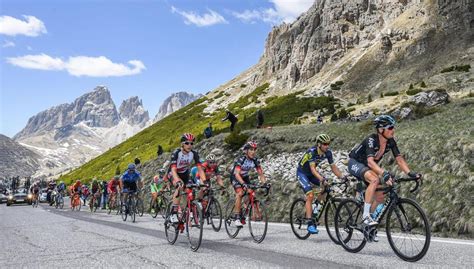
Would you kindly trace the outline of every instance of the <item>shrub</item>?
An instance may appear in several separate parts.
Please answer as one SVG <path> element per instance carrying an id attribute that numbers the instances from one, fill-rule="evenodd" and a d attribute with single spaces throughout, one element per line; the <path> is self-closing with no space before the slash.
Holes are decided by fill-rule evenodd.
<path id="1" fill-rule="evenodd" d="M 409 89 L 410 90 L 414 89 L 414 88 L 413 84 L 410 84 Z"/>
<path id="2" fill-rule="evenodd" d="M 420 85 L 420 87 L 424 88 L 428 87 L 427 86 L 423 80 Z"/>
<path id="3" fill-rule="evenodd" d="M 333 113 L 331 116 L 330 121 L 331 119 L 331 122 L 337 121 L 338 119 L 337 115 L 335 114 L 337 113 Z"/>
<path id="4" fill-rule="evenodd" d="M 380 93 L 380 98 L 383 98 L 384 96 L 383 92 Z"/>
<path id="5" fill-rule="evenodd" d="M 241 148 L 246 142 L 249 137 L 248 135 L 239 132 L 241 131 L 239 130 L 238 129 L 233 132 L 230 133 L 224 140 L 224 142 L 228 144 L 230 146 L 232 150 L 237 150 Z"/>
<path id="6" fill-rule="evenodd" d="M 373 101 L 372 98 L 371 93 L 370 95 L 369 93 L 367 102 L 369 103 Z"/>
<path id="7" fill-rule="evenodd" d="M 411 96 L 416 94 L 420 92 L 422 92 L 422 90 L 420 89 L 410 89 L 406 91 L 406 94 Z"/>
<path id="8" fill-rule="evenodd" d="M 242 84 L 241 83 L 240 88 L 244 88 L 248 86 L 246 84 Z"/>
<path id="9" fill-rule="evenodd" d="M 397 91 L 391 91 L 393 92 L 389 92 L 385 93 L 385 96 L 396 96 L 400 93 Z"/>
<path id="10" fill-rule="evenodd" d="M 466 64 L 468 65 L 456 65 L 446 68 L 444 68 L 441 72 L 441 73 L 445 73 L 454 71 L 465 72 L 469 72 L 470 68 L 471 68 L 470 64 Z"/>
<path id="11" fill-rule="evenodd" d="M 118 164 L 115 171 L 115 175 L 121 175 L 121 170 L 119 165 Z"/>
<path id="12" fill-rule="evenodd" d="M 348 117 L 349 115 L 349 113 L 343 108 L 342 108 L 339 113 L 339 119 L 344 119 Z"/>

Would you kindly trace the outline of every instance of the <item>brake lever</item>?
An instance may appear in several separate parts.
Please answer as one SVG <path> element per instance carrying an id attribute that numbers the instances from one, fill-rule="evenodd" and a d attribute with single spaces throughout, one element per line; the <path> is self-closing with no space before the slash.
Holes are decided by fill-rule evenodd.
<path id="1" fill-rule="evenodd" d="M 419 187 L 420 185 L 419 180 L 416 180 L 416 184 L 414 188 L 410 190 L 411 193 L 415 192 Z"/>

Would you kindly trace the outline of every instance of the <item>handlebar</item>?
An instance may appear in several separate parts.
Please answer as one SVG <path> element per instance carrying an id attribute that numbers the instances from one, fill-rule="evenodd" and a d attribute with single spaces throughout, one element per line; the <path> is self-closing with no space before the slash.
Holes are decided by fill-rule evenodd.
<path id="1" fill-rule="evenodd" d="M 409 190 L 412 193 L 419 189 L 420 183 L 420 178 L 416 177 L 417 178 L 397 178 L 393 179 L 393 183 L 395 183 L 391 186 L 377 188 L 376 191 L 383 191 L 384 193 L 384 194 L 388 192 L 394 188 L 396 183 L 406 182 L 415 181 L 416 183 L 415 187 Z"/>
<path id="2" fill-rule="evenodd" d="M 247 187 L 250 189 L 254 190 L 261 189 L 265 189 L 265 192 L 264 197 L 268 196 L 271 186 L 264 184 L 263 185 L 259 184 L 247 184 Z"/>

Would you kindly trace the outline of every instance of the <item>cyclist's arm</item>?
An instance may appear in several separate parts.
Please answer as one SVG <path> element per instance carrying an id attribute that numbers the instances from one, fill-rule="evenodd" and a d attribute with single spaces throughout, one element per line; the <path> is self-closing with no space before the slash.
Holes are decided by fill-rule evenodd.
<path id="1" fill-rule="evenodd" d="M 309 163 L 310 169 L 311 171 L 314 176 L 319 180 L 321 181 L 319 182 L 323 182 L 324 178 L 316 169 L 316 165 L 315 162 L 311 162 Z"/>
<path id="2" fill-rule="evenodd" d="M 377 175 L 382 176 L 382 175 L 384 171 L 379 165 L 375 162 L 374 157 L 371 156 L 367 158 L 368 167 L 377 174 Z"/>
<path id="3" fill-rule="evenodd" d="M 331 169 L 334 174 L 339 178 L 341 179 L 343 176 L 341 172 L 336 165 L 337 164 L 332 163 L 334 164 L 331 164 Z"/>
<path id="4" fill-rule="evenodd" d="M 236 167 L 234 173 L 234 175 L 238 182 L 243 185 L 244 183 L 245 185 L 245 183 L 240 174 L 241 169 L 240 167 Z"/>
<path id="5" fill-rule="evenodd" d="M 197 165 L 198 171 L 200 177 L 201 183 L 203 183 L 207 181 L 207 179 L 204 171 L 201 165 Z"/>
<path id="6" fill-rule="evenodd" d="M 400 155 L 395 158 L 397 163 L 401 170 L 407 174 L 411 171 L 410 170 L 404 158 Z"/>
<path id="7" fill-rule="evenodd" d="M 224 183 L 222 179 L 221 175 L 216 175 L 216 178 L 217 184 L 223 188 L 225 188 Z"/>
<path id="8" fill-rule="evenodd" d="M 266 181 L 265 174 L 264 176 L 263 170 L 260 165 L 259 167 L 258 165 L 257 169 L 256 169 L 259 176 L 259 180 L 261 184 L 264 184 Z"/>
<path id="9" fill-rule="evenodd" d="M 177 169 L 175 165 L 173 165 L 171 169 L 172 173 L 173 180 L 176 181 L 181 180 L 179 176 L 178 177 Z"/>

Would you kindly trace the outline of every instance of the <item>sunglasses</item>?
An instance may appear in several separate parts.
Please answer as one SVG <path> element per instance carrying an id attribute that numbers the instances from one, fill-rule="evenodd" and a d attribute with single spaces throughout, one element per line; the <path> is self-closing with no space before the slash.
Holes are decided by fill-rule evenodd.
<path id="1" fill-rule="evenodd" d="M 329 144 L 331 143 L 322 143 L 322 145 L 327 146 L 331 145 Z"/>
<path id="2" fill-rule="evenodd" d="M 396 127 L 393 126 L 389 126 L 384 129 L 392 130 Z"/>
<path id="3" fill-rule="evenodd" d="M 192 145 L 195 143 L 191 142 L 184 142 L 185 145 Z"/>

